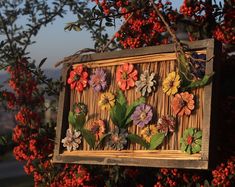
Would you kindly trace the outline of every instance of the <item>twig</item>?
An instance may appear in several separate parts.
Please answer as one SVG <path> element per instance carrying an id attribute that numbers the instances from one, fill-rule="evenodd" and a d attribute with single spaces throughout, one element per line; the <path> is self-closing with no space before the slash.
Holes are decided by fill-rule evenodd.
<path id="1" fill-rule="evenodd" d="M 121 26 L 117 32 L 115 32 L 115 34 L 113 36 L 106 45 L 102 48 L 101 52 L 104 52 L 113 41 L 115 39 L 116 35 L 116 33 L 120 32 L 126 25 L 130 19 L 133 15 L 133 11 L 130 15 Z"/>
<path id="2" fill-rule="evenodd" d="M 179 49 L 180 53 L 185 54 L 183 49 L 182 45 L 176 35 L 172 30 L 169 25 L 165 19 L 162 14 L 157 7 L 154 2 L 154 0 L 151 0 L 151 2 L 153 6 L 153 7 L 155 10 L 157 14 L 160 18 L 166 27 L 167 30 L 172 37 L 174 42 Z"/>

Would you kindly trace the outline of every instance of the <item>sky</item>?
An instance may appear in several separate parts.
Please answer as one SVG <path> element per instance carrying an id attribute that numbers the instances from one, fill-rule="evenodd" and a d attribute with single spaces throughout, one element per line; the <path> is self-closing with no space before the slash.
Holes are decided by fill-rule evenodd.
<path id="1" fill-rule="evenodd" d="M 79 32 L 73 31 L 64 31 L 64 28 L 67 22 L 76 21 L 76 16 L 71 14 L 67 14 L 62 18 L 58 18 L 53 24 L 49 24 L 47 27 L 43 27 L 39 32 L 37 36 L 33 40 L 37 42 L 28 48 L 31 58 L 36 60 L 37 64 L 46 56 L 47 60 L 43 66 L 44 69 L 53 68 L 55 63 L 61 60 L 65 57 L 73 54 L 79 50 L 84 48 L 93 47 L 93 43 L 90 35 L 88 31 L 84 30 Z M 178 8 L 182 4 L 183 0 L 172 0 L 173 6 L 174 8 Z M 110 29 L 110 37 L 119 29 L 117 28 L 115 29 Z"/>

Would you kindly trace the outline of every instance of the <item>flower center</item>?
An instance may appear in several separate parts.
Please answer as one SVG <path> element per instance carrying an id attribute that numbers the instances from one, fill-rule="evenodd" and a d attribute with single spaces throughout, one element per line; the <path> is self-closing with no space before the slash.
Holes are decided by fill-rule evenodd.
<path id="1" fill-rule="evenodd" d="M 128 76 L 128 75 L 125 71 L 122 75 L 122 79 L 127 80 Z"/>
<path id="2" fill-rule="evenodd" d="M 80 108 L 77 107 L 75 110 L 75 113 L 79 114 L 81 112 Z"/>
<path id="3" fill-rule="evenodd" d="M 94 79 L 94 84 L 97 85 L 100 83 L 100 78 L 101 80 L 100 76 L 96 76 Z"/>
<path id="4" fill-rule="evenodd" d="M 187 102 L 182 99 L 181 99 L 179 104 L 180 104 L 181 109 L 182 108 L 186 106 L 187 106 Z"/>
<path id="5" fill-rule="evenodd" d="M 152 132 L 151 134 L 151 129 L 148 127 L 146 130 L 146 136 L 149 136 L 147 137 L 151 136 Z"/>
<path id="6" fill-rule="evenodd" d="M 109 98 L 107 97 L 105 97 L 102 102 L 103 105 L 105 105 L 109 103 Z"/>
<path id="7" fill-rule="evenodd" d="M 146 112 L 142 112 L 140 115 L 140 119 L 142 120 L 146 120 L 145 119 L 147 116 Z"/>
<path id="8" fill-rule="evenodd" d="M 91 130 L 92 130 L 92 132 L 96 134 L 97 133 L 99 133 L 100 129 L 99 125 L 94 125 Z"/>
<path id="9" fill-rule="evenodd" d="M 190 146 L 193 142 L 193 137 L 192 136 L 188 136 L 187 139 L 188 146 L 189 144 Z"/>
<path id="10" fill-rule="evenodd" d="M 174 85 L 174 81 L 172 79 L 169 83 L 169 87 L 172 88 Z"/>
<path id="11" fill-rule="evenodd" d="M 80 78 L 80 77 L 77 73 L 74 77 L 74 81 L 78 81 Z"/>

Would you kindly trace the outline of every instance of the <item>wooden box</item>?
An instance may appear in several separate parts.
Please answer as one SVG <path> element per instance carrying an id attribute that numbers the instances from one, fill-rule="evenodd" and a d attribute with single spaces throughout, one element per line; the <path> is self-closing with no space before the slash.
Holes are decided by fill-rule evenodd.
<path id="1" fill-rule="evenodd" d="M 68 119 L 69 112 L 74 102 L 82 102 L 88 105 L 88 115 L 96 114 L 94 118 L 106 120 L 106 126 L 113 130 L 113 125 L 111 121 L 109 112 L 100 110 L 98 103 L 101 93 L 95 93 L 89 86 L 80 93 L 71 89 L 67 82 L 71 68 L 81 64 L 91 71 L 97 68 L 102 68 L 109 73 L 110 79 L 108 91 L 113 92 L 117 91 L 117 85 L 115 81 L 115 73 L 117 66 L 127 63 L 132 64 L 137 68 L 139 72 L 149 69 L 151 72 L 155 72 L 158 78 L 158 83 L 156 91 L 146 98 L 146 103 L 152 106 L 156 114 L 153 120 L 155 124 L 159 116 L 168 114 L 173 115 L 171 105 L 172 97 L 165 94 L 162 90 L 162 82 L 171 71 L 177 71 L 177 67 L 176 55 L 173 44 L 118 51 L 104 53 L 72 56 L 66 59 L 62 73 L 63 81 L 65 85 L 60 94 L 57 119 L 56 138 L 56 142 L 54 151 L 53 162 L 58 163 L 71 163 L 84 164 L 107 165 L 120 165 L 133 166 L 156 167 L 177 168 L 208 169 L 211 159 L 210 154 L 213 144 L 211 129 L 216 127 L 216 101 L 217 95 L 215 86 L 218 78 L 215 65 L 216 56 L 220 53 L 215 52 L 215 44 L 214 40 L 202 40 L 189 43 L 188 41 L 184 43 L 187 47 L 187 51 L 195 51 L 198 53 L 205 54 L 207 58 L 205 72 L 209 74 L 215 71 L 212 82 L 205 86 L 191 91 L 197 99 L 197 106 L 194 112 L 189 116 L 177 117 L 177 128 L 176 132 L 164 139 L 162 145 L 155 150 L 145 150 L 142 146 L 135 144 L 128 144 L 127 148 L 123 150 L 113 150 L 106 148 L 94 150 L 89 147 L 84 139 L 78 150 L 69 152 L 62 145 L 61 141 L 65 136 L 66 130 L 69 126 Z M 185 129 L 192 127 L 202 130 L 202 139 L 201 152 L 194 154 L 188 154 L 180 150 L 180 140 Z M 133 89 L 123 92 L 129 104 L 141 96 Z M 131 125 L 128 130 L 140 135 L 140 130 L 138 126 Z M 89 126 L 89 122 L 85 125 Z"/>

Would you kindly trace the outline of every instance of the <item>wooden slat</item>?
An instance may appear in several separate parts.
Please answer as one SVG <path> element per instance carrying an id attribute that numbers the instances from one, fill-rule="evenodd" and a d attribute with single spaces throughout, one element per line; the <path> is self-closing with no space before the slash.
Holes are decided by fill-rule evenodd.
<path id="1" fill-rule="evenodd" d="M 90 61 L 86 62 L 85 65 L 86 67 L 90 68 L 94 68 L 110 66 L 121 65 L 128 62 L 128 63 L 133 64 L 139 64 L 146 63 L 167 61 L 176 60 L 176 54 L 174 53 L 165 53 L 161 54 L 155 54 L 139 56 L 135 56 L 122 58 L 116 58 L 104 60 Z M 199 51 L 195 51 L 200 54 L 205 54 L 206 52 L 205 50 L 201 50 Z M 74 68 L 79 65 L 78 64 L 74 64 L 73 66 Z"/>

